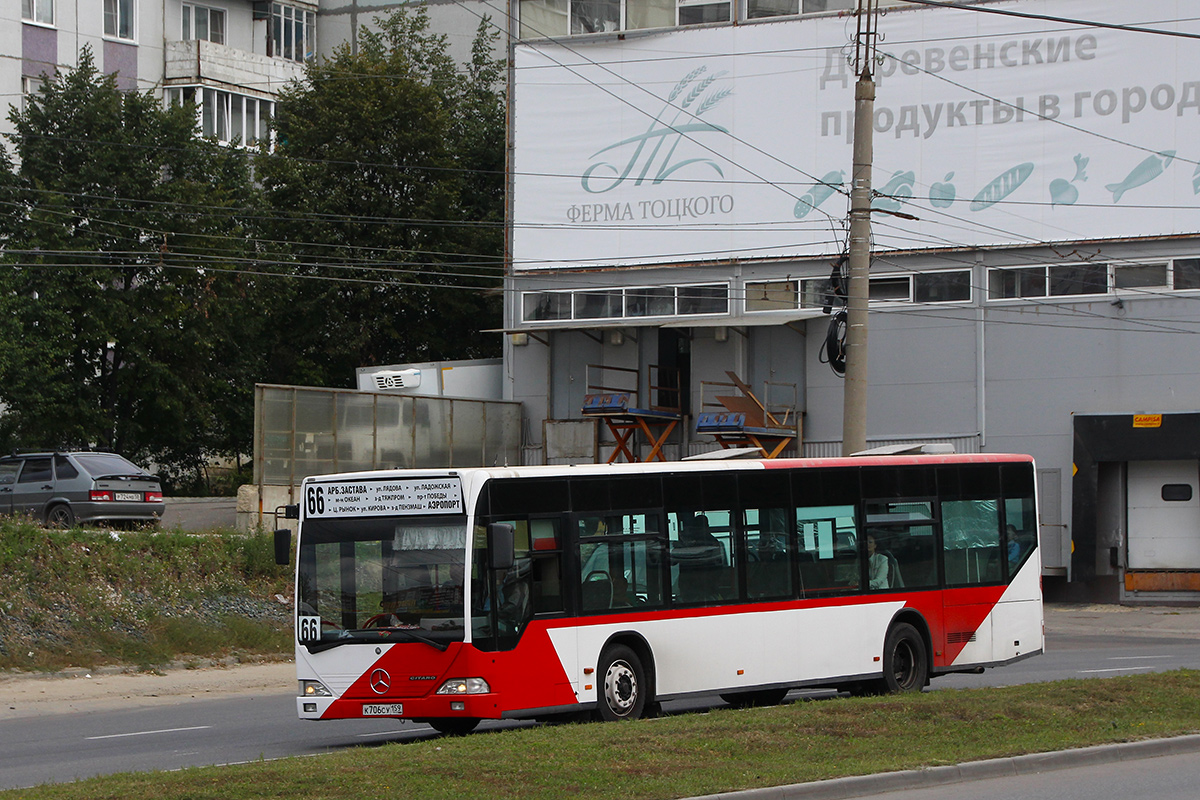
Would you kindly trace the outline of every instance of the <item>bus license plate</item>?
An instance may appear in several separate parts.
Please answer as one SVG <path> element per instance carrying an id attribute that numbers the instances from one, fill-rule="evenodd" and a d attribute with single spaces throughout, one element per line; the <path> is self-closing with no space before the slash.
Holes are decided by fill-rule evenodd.
<path id="1" fill-rule="evenodd" d="M 397 703 L 393 704 L 364 704 L 362 712 L 364 716 L 384 716 L 401 715 L 403 712 L 403 704 Z"/>
<path id="2" fill-rule="evenodd" d="M 138 492 L 115 492 L 115 500 L 119 502 L 141 502 L 143 498 L 142 493 Z"/>

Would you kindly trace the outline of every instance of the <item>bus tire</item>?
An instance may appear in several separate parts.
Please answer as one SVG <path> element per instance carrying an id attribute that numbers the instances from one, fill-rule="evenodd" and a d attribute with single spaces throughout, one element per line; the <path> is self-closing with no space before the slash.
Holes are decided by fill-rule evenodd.
<path id="1" fill-rule="evenodd" d="M 720 698 L 734 708 L 745 708 L 777 705 L 782 702 L 789 691 L 785 688 L 756 690 L 721 694 Z"/>
<path id="2" fill-rule="evenodd" d="M 891 628 L 886 636 L 883 657 L 883 675 L 881 688 L 888 693 L 897 693 L 921 691 L 928 682 L 929 668 L 929 656 L 923 638 L 914 626 L 908 623 L 898 623 Z"/>
<path id="3" fill-rule="evenodd" d="M 428 724 L 437 731 L 442 734 L 451 736 L 468 734 L 476 728 L 481 720 L 477 718 L 436 718 L 427 720 Z"/>
<path id="4" fill-rule="evenodd" d="M 600 660 L 598 696 L 598 713 L 601 720 L 610 721 L 639 719 L 644 715 L 649 699 L 646 672 L 637 654 L 630 648 L 624 645 L 614 645 L 604 651 Z"/>

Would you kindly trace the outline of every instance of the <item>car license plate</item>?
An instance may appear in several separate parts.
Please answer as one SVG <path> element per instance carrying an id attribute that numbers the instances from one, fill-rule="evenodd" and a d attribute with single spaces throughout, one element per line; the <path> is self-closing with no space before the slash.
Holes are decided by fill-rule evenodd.
<path id="1" fill-rule="evenodd" d="M 141 492 L 115 492 L 115 500 L 119 502 L 121 501 L 128 502 L 140 502 L 143 500 L 143 496 Z"/>
<path id="2" fill-rule="evenodd" d="M 398 703 L 392 704 L 363 704 L 363 716 L 382 716 L 401 715 L 403 712 L 403 704 Z"/>

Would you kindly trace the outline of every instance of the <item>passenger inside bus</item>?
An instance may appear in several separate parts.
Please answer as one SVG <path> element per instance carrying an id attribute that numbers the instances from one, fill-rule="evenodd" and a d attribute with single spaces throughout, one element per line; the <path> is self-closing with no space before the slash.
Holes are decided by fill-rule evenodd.
<path id="1" fill-rule="evenodd" d="M 726 566 L 725 551 L 717 537 L 712 534 L 708 518 L 701 513 L 684 521 L 678 542 L 672 549 L 672 559 L 678 567 L 678 583 L 677 600 L 687 603 L 719 600 L 722 596 L 722 583 Z"/>
<path id="2" fill-rule="evenodd" d="M 513 565 L 504 575 L 499 590 L 500 601 L 498 619 L 501 632 L 520 632 L 531 617 L 530 586 L 530 559 L 517 559 Z"/>

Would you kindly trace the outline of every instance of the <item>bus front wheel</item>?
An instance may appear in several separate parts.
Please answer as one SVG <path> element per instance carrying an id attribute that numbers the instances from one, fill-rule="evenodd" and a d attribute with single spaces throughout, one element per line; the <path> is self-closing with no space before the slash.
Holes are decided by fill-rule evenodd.
<path id="1" fill-rule="evenodd" d="M 638 655 L 628 646 L 616 645 L 605 650 L 601 659 L 599 677 L 602 682 L 599 688 L 598 709 L 600 720 L 611 721 L 641 718 L 646 710 L 648 685 L 645 670 Z"/>
<path id="2" fill-rule="evenodd" d="M 883 668 L 882 689 L 889 693 L 921 691 L 928 682 L 929 668 L 929 659 L 923 638 L 913 625 L 906 623 L 899 623 L 890 629 L 886 638 L 883 656 Z"/>

